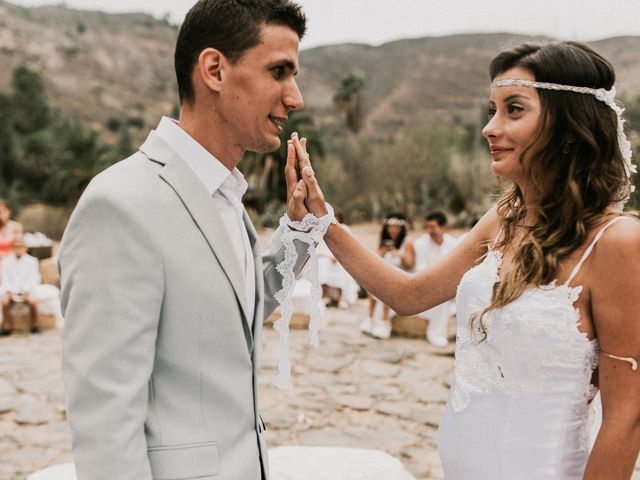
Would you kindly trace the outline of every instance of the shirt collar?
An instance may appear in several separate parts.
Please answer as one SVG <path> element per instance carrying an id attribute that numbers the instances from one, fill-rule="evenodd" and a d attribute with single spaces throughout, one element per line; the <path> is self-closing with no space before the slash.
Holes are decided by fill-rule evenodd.
<path id="1" fill-rule="evenodd" d="M 247 190 L 248 184 L 245 178 L 241 172 L 236 168 L 227 177 L 223 183 L 219 188 L 226 196 L 228 194 L 233 196 L 237 201 L 241 202 L 243 197 Z"/>
<path id="2" fill-rule="evenodd" d="M 179 126 L 178 122 L 168 117 L 163 116 L 155 132 L 183 159 L 205 186 L 211 196 L 228 180 L 232 191 L 241 199 L 247 189 L 247 183 L 241 172 L 236 168 L 231 172 L 215 157 Z"/>

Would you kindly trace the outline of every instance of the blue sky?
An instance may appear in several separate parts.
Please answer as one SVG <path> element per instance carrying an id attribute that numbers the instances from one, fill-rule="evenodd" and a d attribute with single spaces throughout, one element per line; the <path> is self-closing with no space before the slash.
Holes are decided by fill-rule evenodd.
<path id="1" fill-rule="evenodd" d="M 310 18 L 309 32 L 302 44 L 302 48 L 345 42 L 358 42 L 376 45 L 392 40 L 411 37 L 436 36 L 465 32 L 507 32 L 533 35 L 542 34 L 561 39 L 570 39 L 586 41 L 621 35 L 640 35 L 640 0 L 416 0 L 299 0 Z M 71 8 L 101 10 L 113 12 L 142 11 L 161 17 L 168 13 L 175 22 L 180 20 L 196 0 L 67 0 L 63 2 Z M 62 2 L 54 0 L 8 0 L 13 3 L 28 6 L 57 3 Z"/>

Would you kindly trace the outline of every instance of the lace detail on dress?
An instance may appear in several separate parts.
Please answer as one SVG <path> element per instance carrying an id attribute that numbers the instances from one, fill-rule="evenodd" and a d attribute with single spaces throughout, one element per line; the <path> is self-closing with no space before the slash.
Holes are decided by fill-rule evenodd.
<path id="1" fill-rule="evenodd" d="M 573 305 L 582 291 L 582 286 L 572 287 L 552 283 L 543 287 L 527 289 L 520 297 L 503 308 L 487 313 L 484 318 L 487 337 L 481 342 L 470 332 L 470 319 L 484 309 L 490 302 L 494 286 L 498 279 L 502 258 L 500 251 L 490 250 L 483 262 L 470 270 L 464 275 L 458 288 L 457 300 L 459 319 L 457 338 L 455 373 L 451 396 L 451 406 L 455 412 L 462 412 L 472 400 L 472 396 L 497 392 L 514 397 L 544 392 L 549 382 L 554 380 L 554 372 L 563 371 L 568 367 L 580 371 L 580 378 L 571 377 L 571 381 L 576 383 L 577 391 L 573 400 L 576 413 L 584 419 L 584 436 L 588 438 L 588 426 L 587 417 L 588 403 L 593 397 L 596 388 L 590 385 L 592 373 L 597 363 L 597 342 L 589 340 L 579 329 L 579 312 Z M 509 352 L 510 357 L 505 357 L 505 351 Z"/>

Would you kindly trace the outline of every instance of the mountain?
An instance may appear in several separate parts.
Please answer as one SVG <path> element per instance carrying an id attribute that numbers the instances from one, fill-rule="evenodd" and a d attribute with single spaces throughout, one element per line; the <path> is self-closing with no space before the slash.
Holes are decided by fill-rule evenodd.
<path id="1" fill-rule="evenodd" d="M 0 89 L 7 90 L 14 67 L 25 64 L 44 74 L 51 102 L 63 111 L 115 138 L 106 128 L 111 118 L 140 127 L 139 137 L 156 123 L 160 115 L 172 114 L 176 109 L 177 97 L 173 69 L 173 49 L 178 27 L 145 14 L 116 14 L 73 10 L 60 5 L 34 8 L 19 7 L 0 0 Z M 301 70 L 299 81 L 308 108 L 320 124 L 338 126 L 342 120 L 332 101 L 333 94 L 342 77 L 354 68 L 364 72 L 366 84 L 363 97 L 366 120 L 365 133 L 380 137 L 391 134 L 406 125 L 428 122 L 447 122 L 458 118 L 475 123 L 487 98 L 489 81 L 487 72 L 490 59 L 501 49 L 525 41 L 543 41 L 548 40 L 503 33 L 491 34 L 473 34 L 400 40 L 377 46 L 348 44 L 319 47 L 301 52 Z M 640 37 L 612 38 L 589 43 L 617 66 L 618 92 L 627 97 L 640 94 Z"/>
<path id="2" fill-rule="evenodd" d="M 59 5 L 25 9 L 0 0 L 0 89 L 7 90 L 13 69 L 19 65 L 24 64 L 44 74 L 51 103 L 94 128 L 104 129 L 109 118 L 132 119 L 139 125 L 142 118 L 147 125 L 155 125 L 160 114 L 170 114 L 173 110 L 177 96 L 173 72 L 173 46 L 177 33 L 176 27 L 145 14 L 124 14 L 114 15 L 101 12 L 75 11 Z"/>

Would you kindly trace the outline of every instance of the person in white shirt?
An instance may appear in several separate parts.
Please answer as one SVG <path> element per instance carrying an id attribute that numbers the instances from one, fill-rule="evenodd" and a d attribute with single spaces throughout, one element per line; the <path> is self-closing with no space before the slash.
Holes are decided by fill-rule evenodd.
<path id="1" fill-rule="evenodd" d="M 41 280 L 38 259 L 26 253 L 28 248 L 22 238 L 16 237 L 12 243 L 13 253 L 5 257 L 2 261 L 2 268 L 3 274 L 1 283 L 3 319 L 1 332 L 3 336 L 12 334 L 12 321 L 10 315 L 10 307 L 17 302 L 23 302 L 28 305 L 31 313 L 31 332 L 36 333 L 40 332 L 37 302 L 33 295 Z"/>
<path id="2" fill-rule="evenodd" d="M 65 320 L 62 371 L 67 393 L 67 409 L 78 480 L 230 479 L 263 480 L 269 478 L 265 426 L 259 414 L 257 374 L 262 344 L 262 323 L 277 307 L 276 295 L 284 281 L 277 266 L 285 260 L 284 227 L 275 231 L 263 256 L 255 229 L 241 201 L 248 184 L 237 167 L 246 151 L 265 153 L 277 150 L 283 141 L 283 127 L 290 113 L 305 105 L 295 77 L 299 69 L 298 49 L 306 28 L 306 18 L 300 6 L 289 0 L 198 0 L 184 19 L 177 40 L 174 58 L 180 104 L 180 119 L 163 118 L 137 152 L 100 173 L 86 188 L 67 225 L 58 255 L 62 286 L 61 305 Z M 294 145 L 289 142 L 286 172 L 288 216 L 300 221 L 308 211 L 303 207 L 292 208 L 292 197 L 304 198 L 307 188 L 296 172 Z M 297 243 L 298 261 L 290 267 L 298 274 L 309 257 L 307 246 Z"/>
<path id="3" fill-rule="evenodd" d="M 448 222 L 446 215 L 441 212 L 432 212 L 425 217 L 424 228 L 428 232 L 414 241 L 414 248 L 416 257 L 415 266 L 415 271 L 419 271 L 436 263 L 457 245 L 458 240 L 446 231 Z M 443 347 L 448 344 L 447 333 L 448 321 L 454 308 L 454 301 L 448 301 L 420 314 L 429 321 L 426 333 L 426 340 L 434 346 Z"/>

